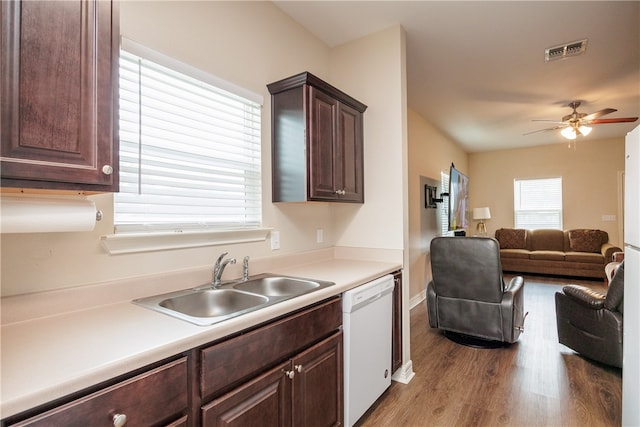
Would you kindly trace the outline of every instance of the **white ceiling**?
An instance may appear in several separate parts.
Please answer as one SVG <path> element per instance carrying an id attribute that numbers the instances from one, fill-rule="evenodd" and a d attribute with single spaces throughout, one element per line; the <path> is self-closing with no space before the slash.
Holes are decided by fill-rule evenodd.
<path id="1" fill-rule="evenodd" d="M 561 143 L 568 142 L 556 131 L 542 132 L 526 136 L 522 134 L 548 127 L 546 123 L 534 123 L 532 119 L 559 120 L 571 111 L 566 105 L 573 100 L 582 100 L 579 112 L 590 113 L 609 107 L 619 110 L 602 118 L 640 116 L 640 1 L 584 1 L 555 2 L 551 1 L 508 2 L 504 1 L 274 1 L 279 8 L 331 47 L 398 24 L 406 30 L 407 50 L 407 86 L 409 106 L 469 152 Z M 544 49 L 587 38 L 589 43 L 584 54 L 563 60 L 545 63 Z M 640 122 L 596 125 L 588 139 L 603 139 L 623 136 Z"/>

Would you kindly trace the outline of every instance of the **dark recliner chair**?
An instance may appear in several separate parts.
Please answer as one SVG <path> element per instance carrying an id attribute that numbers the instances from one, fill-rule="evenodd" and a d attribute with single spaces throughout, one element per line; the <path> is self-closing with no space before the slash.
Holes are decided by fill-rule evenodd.
<path id="1" fill-rule="evenodd" d="M 524 279 L 520 276 L 513 277 L 505 287 L 501 264 L 498 241 L 492 238 L 468 237 L 437 237 L 431 241 L 431 265 L 433 277 L 427 288 L 427 298 L 429 325 L 433 328 L 443 329 L 446 337 L 463 344 L 492 347 L 516 342 L 522 332 L 525 315 L 523 311 L 524 295 Z"/>
<path id="2" fill-rule="evenodd" d="M 622 369 L 623 327 L 624 262 L 624 260 L 618 268 L 610 283 L 606 294 L 578 285 L 570 285 L 563 287 L 563 292 L 556 292 L 555 297 L 558 339 L 560 343 L 590 359 Z"/>

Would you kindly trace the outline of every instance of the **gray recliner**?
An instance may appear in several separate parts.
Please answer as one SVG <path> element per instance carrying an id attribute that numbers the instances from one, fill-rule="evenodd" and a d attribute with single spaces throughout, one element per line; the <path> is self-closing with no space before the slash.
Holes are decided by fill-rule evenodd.
<path id="1" fill-rule="evenodd" d="M 515 343 L 523 331 L 524 315 L 524 279 L 520 276 L 513 277 L 505 286 L 501 265 L 498 242 L 492 238 L 466 237 L 437 237 L 431 241 L 431 265 L 433 277 L 427 288 L 427 298 L 429 325 L 433 328 L 444 330 L 446 336 L 458 342 L 453 336 L 472 337 L 500 343 Z"/>
<path id="2" fill-rule="evenodd" d="M 606 295 L 602 293 L 583 286 L 575 285 L 564 286 L 563 291 L 555 294 L 557 328 L 559 342 L 588 358 L 602 363 L 622 368 L 623 332 L 624 262 L 624 260 L 618 268 L 609 285 Z"/>

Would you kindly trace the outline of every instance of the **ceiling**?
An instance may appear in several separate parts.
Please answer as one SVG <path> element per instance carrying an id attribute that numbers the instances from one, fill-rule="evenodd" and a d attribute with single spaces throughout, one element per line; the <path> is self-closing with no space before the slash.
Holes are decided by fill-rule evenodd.
<path id="1" fill-rule="evenodd" d="M 556 2 L 552 1 L 506 2 L 470 1 L 274 1 L 279 8 L 332 48 L 399 23 L 406 30 L 408 105 L 467 151 L 473 152 L 551 144 L 568 143 L 557 130 L 524 135 L 529 132 L 554 126 L 531 119 L 559 120 L 572 111 L 566 105 L 575 99 L 583 102 L 578 111 L 589 114 L 608 107 L 619 110 L 603 118 L 640 116 L 640 2 L 586 1 Z M 544 60 L 544 49 L 587 38 L 586 52 L 581 55 L 550 62 Z M 577 138 L 600 139 L 622 137 L 640 122 L 596 125 L 589 136 Z"/>

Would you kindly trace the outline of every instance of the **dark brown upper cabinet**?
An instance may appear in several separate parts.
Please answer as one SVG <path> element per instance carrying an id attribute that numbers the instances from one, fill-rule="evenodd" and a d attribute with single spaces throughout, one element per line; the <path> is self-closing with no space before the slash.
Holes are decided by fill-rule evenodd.
<path id="1" fill-rule="evenodd" d="M 0 7 L 0 20 L 2 24 L 1 89 L 1 166 L 2 186 L 29 188 L 77 190 L 84 191 L 117 191 L 119 186 L 117 116 L 118 90 L 119 22 L 116 4 L 110 1 L 3 1 Z"/>
<path id="2" fill-rule="evenodd" d="M 363 150 L 363 114 L 367 106 L 308 72 L 305 72 L 268 85 L 271 96 L 272 118 L 272 202 L 326 201 L 339 202 L 364 203 Z"/>

